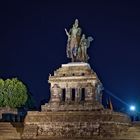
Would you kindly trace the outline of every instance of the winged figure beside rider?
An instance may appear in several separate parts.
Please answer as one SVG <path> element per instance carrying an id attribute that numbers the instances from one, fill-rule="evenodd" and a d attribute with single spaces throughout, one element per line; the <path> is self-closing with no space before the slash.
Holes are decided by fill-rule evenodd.
<path id="1" fill-rule="evenodd" d="M 93 39 L 92 37 L 88 37 L 86 38 L 85 34 L 82 34 L 82 37 L 81 35 L 82 31 L 80 27 L 79 28 L 79 23 L 78 19 L 76 19 L 72 27 L 69 31 L 69 33 L 66 28 L 65 30 L 67 37 L 68 35 L 67 44 L 67 50 L 66 48 L 67 57 L 72 59 L 72 62 L 87 62 L 89 58 L 89 56 L 87 54 L 87 49 L 90 45 L 90 42 L 94 40 Z"/>

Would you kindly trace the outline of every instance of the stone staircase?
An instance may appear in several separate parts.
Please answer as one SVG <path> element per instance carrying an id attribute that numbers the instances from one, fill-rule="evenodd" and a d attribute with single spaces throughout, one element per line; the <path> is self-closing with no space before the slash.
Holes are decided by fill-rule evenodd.
<path id="1" fill-rule="evenodd" d="M 129 127 L 128 131 L 127 131 L 122 135 L 119 137 L 118 138 L 118 139 L 125 140 L 140 140 L 140 122 L 135 122 L 137 123 L 132 123 L 132 126 Z"/>
<path id="2" fill-rule="evenodd" d="M 129 138 L 136 139 L 140 140 L 140 122 L 135 122 L 137 123 L 134 122 L 132 126 L 132 127 L 129 128 L 127 133 L 128 133 Z"/>
<path id="3" fill-rule="evenodd" d="M 22 130 L 22 125 L 20 123 L 16 123 L 4 122 L 0 122 L 0 140 L 13 139 L 20 139 L 20 134 Z"/>

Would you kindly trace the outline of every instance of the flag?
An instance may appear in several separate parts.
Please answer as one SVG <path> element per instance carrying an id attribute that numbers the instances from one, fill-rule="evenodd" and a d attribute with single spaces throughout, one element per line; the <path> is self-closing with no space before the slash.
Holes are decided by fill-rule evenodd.
<path id="1" fill-rule="evenodd" d="M 113 107 L 112 102 L 110 97 L 109 99 L 109 109 L 113 111 Z"/>

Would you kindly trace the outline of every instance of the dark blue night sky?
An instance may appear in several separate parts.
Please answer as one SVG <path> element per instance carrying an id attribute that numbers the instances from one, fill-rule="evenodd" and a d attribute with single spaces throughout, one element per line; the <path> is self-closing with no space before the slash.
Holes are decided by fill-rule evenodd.
<path id="1" fill-rule="evenodd" d="M 48 100 L 49 96 L 49 86 L 47 81 L 48 79 L 49 73 L 53 74 L 53 71 L 60 67 L 61 63 L 68 63 L 69 61 L 66 57 L 66 45 L 67 37 L 65 34 L 64 28 L 70 28 L 76 18 L 78 18 L 84 33 L 88 35 L 91 35 L 95 38 L 88 51 L 90 58 L 89 62 L 91 66 L 98 75 L 104 86 L 104 88 L 108 90 L 128 104 L 137 104 L 137 109 L 140 102 L 140 4 L 138 1 L 120 0 L 115 0 L 111 1 L 105 0 L 78 1 L 74 0 L 55 0 L 57 1 L 49 0 L 29 0 L 25 1 L 21 0 L 16 0 L 10 1 L 5 0 L 0 2 L 0 77 L 5 79 L 6 78 L 17 77 L 25 83 L 39 106 L 41 100 L 45 99 Z M 127 108 L 124 104 L 118 101 L 114 98 L 112 98 L 114 105 L 120 108 L 124 107 Z M 108 94 L 105 91 L 104 94 Z"/>

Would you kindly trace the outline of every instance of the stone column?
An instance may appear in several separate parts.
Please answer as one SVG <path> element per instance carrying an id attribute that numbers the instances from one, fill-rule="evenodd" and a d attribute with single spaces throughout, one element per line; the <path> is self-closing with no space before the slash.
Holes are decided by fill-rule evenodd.
<path id="1" fill-rule="evenodd" d="M 77 88 L 75 90 L 75 101 L 77 104 L 80 100 L 80 96 L 78 95 L 80 95 L 79 92 L 79 90 L 81 89 Z"/>
<path id="2" fill-rule="evenodd" d="M 70 103 L 71 99 L 71 88 L 66 88 L 66 103 Z"/>
<path id="3" fill-rule="evenodd" d="M 60 96 L 61 88 L 56 84 L 52 87 L 51 88 L 51 101 L 50 99 L 51 104 L 55 104 L 53 105 L 58 104 L 60 103 Z"/>
<path id="4" fill-rule="evenodd" d="M 91 91 L 93 91 L 91 86 L 87 86 L 89 87 L 85 88 L 85 100 L 87 104 L 92 104 L 93 102 L 93 92 Z"/>

